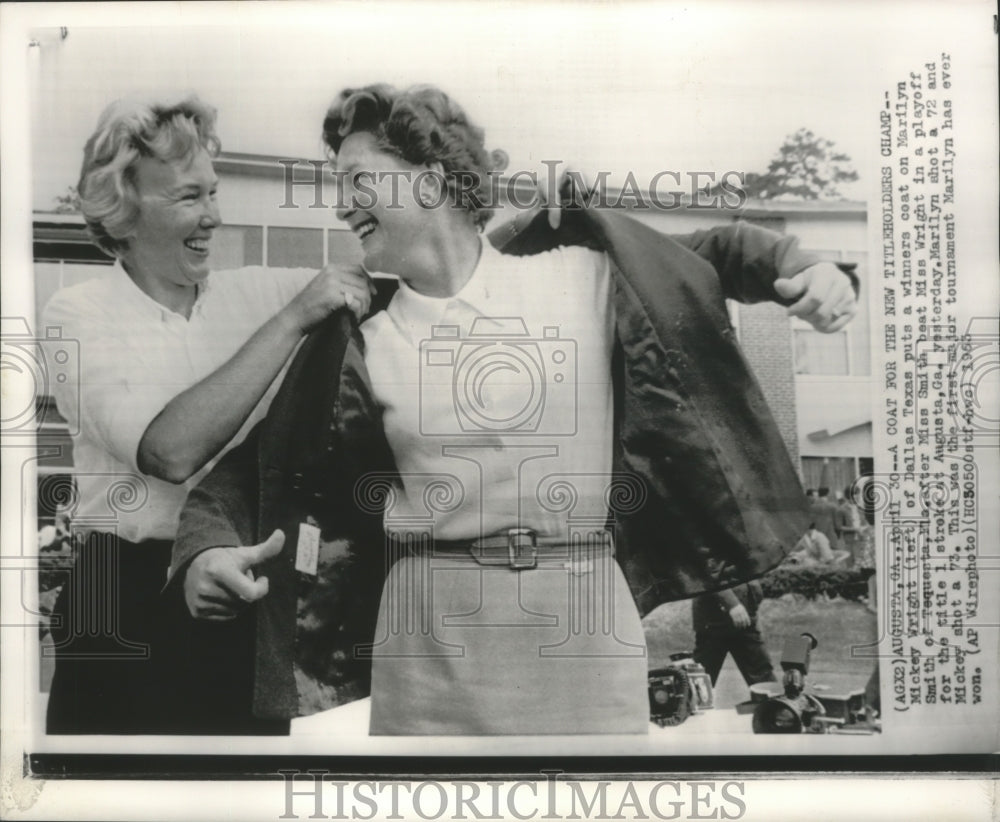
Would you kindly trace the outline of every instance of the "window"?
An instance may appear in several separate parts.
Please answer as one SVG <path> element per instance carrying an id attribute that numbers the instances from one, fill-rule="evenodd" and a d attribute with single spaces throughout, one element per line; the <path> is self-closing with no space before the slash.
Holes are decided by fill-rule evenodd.
<path id="1" fill-rule="evenodd" d="M 351 230 L 331 229 L 327 231 L 328 243 L 327 261 L 331 263 L 357 264 L 361 262 L 363 255 L 360 243 Z"/>
<path id="2" fill-rule="evenodd" d="M 259 226 L 223 225 L 216 230 L 211 249 L 211 267 L 216 270 L 230 270 L 253 265 L 261 265 L 263 261 L 263 232 Z"/>
<path id="3" fill-rule="evenodd" d="M 859 279 L 858 311 L 850 323 L 843 329 L 832 334 L 826 334 L 815 330 L 807 323 L 794 317 L 792 322 L 794 345 L 795 373 L 805 375 L 846 376 L 868 376 L 871 372 L 870 330 L 869 313 L 867 302 L 869 285 L 864 268 L 867 256 L 864 252 L 845 252 L 809 249 L 811 253 L 825 260 L 857 263 L 856 271 Z"/>
<path id="4" fill-rule="evenodd" d="M 301 267 L 318 269 L 323 266 L 323 234 L 322 229 L 271 227 L 267 229 L 267 266 L 292 268 Z"/>
<path id="5" fill-rule="evenodd" d="M 830 489 L 830 498 L 835 498 L 838 493 L 843 493 L 844 489 L 851 485 L 860 475 L 859 465 L 855 457 L 815 457 L 801 456 L 803 483 L 807 489 L 818 489 L 824 487 Z"/>
<path id="6" fill-rule="evenodd" d="M 827 375 L 838 375 L 845 376 L 850 373 L 849 365 L 847 333 L 843 330 L 830 334 L 823 333 L 810 328 L 794 328 L 794 354 L 796 374 Z"/>

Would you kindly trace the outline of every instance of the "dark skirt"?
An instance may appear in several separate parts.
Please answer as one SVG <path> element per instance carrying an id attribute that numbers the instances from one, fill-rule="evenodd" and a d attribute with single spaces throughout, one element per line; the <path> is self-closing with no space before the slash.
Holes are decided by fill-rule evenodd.
<path id="1" fill-rule="evenodd" d="M 218 623 L 195 620 L 188 614 L 180 584 L 163 593 L 172 545 L 170 541 L 148 541 L 136 545 L 107 533 L 93 532 L 77 552 L 74 564 L 54 606 L 51 629 L 56 663 L 48 703 L 46 729 L 48 734 L 287 734 L 289 722 L 256 719 L 252 715 L 254 615 L 251 609 L 233 622 Z"/>

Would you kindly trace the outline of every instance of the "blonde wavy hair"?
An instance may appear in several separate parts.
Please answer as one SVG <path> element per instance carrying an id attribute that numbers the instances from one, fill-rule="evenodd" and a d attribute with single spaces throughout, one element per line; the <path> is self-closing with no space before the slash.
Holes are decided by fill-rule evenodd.
<path id="1" fill-rule="evenodd" d="M 83 215 L 93 241 L 107 253 L 117 257 L 128 248 L 128 239 L 139 217 L 139 204 L 135 184 L 135 167 L 140 158 L 150 157 L 169 162 L 188 158 L 202 148 L 213 157 L 218 155 L 221 145 L 215 132 L 216 110 L 202 101 L 194 94 L 177 102 L 167 103 L 117 99 L 102 112 L 95 131 L 86 143 L 78 190 Z"/>

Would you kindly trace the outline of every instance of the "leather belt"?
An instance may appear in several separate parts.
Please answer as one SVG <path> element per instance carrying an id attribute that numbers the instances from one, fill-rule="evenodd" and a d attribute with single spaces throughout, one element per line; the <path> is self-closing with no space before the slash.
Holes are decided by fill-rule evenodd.
<path id="1" fill-rule="evenodd" d="M 539 536 L 534 530 L 525 528 L 510 528 L 505 531 L 471 540 L 434 540 L 432 547 L 428 544 L 429 552 L 432 556 L 472 558 L 482 566 L 505 566 L 517 571 L 538 568 L 540 548 L 543 561 L 553 560 L 564 566 L 568 560 L 576 562 L 607 554 L 612 557 L 614 553 L 611 532 L 605 530 L 589 532 L 585 541 L 570 543 L 563 537 L 551 537 Z"/>

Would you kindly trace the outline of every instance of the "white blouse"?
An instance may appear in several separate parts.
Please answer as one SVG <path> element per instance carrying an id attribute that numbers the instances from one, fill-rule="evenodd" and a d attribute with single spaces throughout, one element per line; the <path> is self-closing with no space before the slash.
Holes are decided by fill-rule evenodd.
<path id="1" fill-rule="evenodd" d="M 137 465 L 138 447 L 144 431 L 169 401 L 228 361 L 262 324 L 279 311 L 316 275 L 314 270 L 253 267 L 212 273 L 201 289 L 189 319 L 160 305 L 136 285 L 118 263 L 109 274 L 57 292 L 43 311 L 43 324 L 48 328 L 56 327 L 78 353 L 78 362 L 48 371 L 66 375 L 62 381 L 54 380 L 51 387 L 59 410 L 70 426 L 79 501 L 72 513 L 74 529 L 115 532 L 126 540 L 174 539 L 186 493 L 213 467 L 218 457 L 181 486 L 140 474 Z M 278 376 L 226 451 L 238 443 L 264 415 L 280 381 Z"/>
<path id="2" fill-rule="evenodd" d="M 526 257 L 505 256 L 484 241 L 478 267 L 459 293 L 447 299 L 423 296 L 402 283 L 386 310 L 363 323 L 367 365 L 376 396 L 384 409 L 384 426 L 403 482 L 384 514 L 387 531 L 428 530 L 438 539 L 470 539 L 516 527 L 532 528 L 543 536 L 568 539 L 572 530 L 604 527 L 612 463 L 613 398 L 611 377 L 614 325 L 609 264 L 605 254 L 574 246 Z"/>

